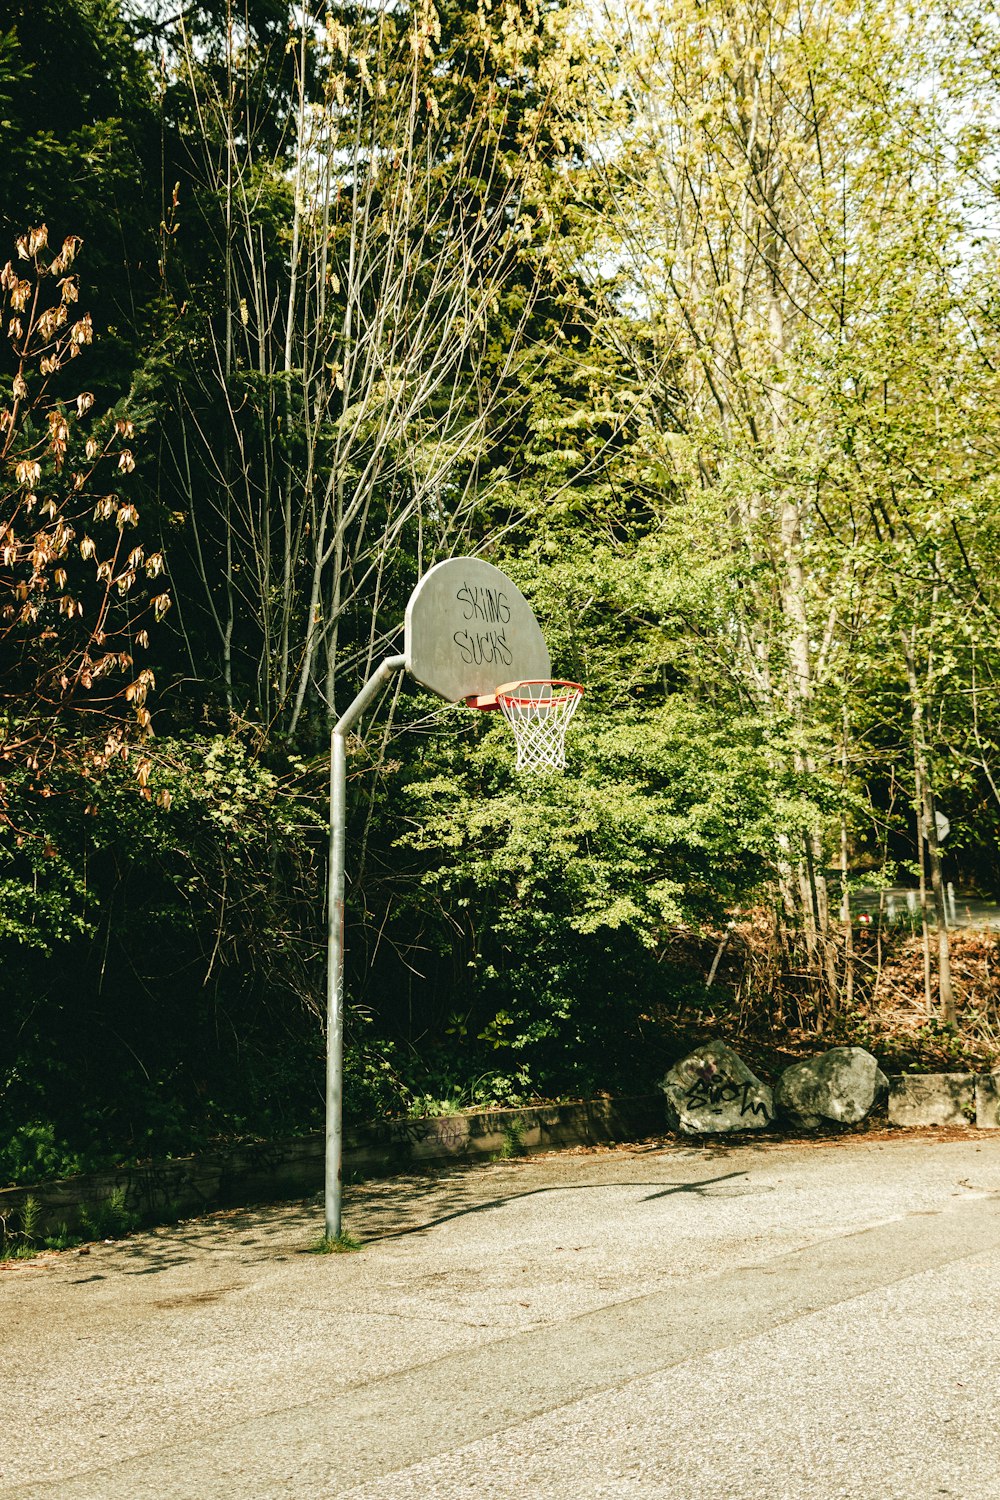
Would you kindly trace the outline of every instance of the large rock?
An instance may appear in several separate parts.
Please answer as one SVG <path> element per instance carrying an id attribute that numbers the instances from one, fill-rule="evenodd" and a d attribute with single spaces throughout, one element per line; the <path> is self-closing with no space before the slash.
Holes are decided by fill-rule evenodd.
<path id="1" fill-rule="evenodd" d="M 776 1086 L 774 1097 L 778 1110 L 793 1123 L 804 1128 L 814 1129 L 825 1122 L 854 1123 L 861 1121 L 887 1092 L 889 1084 L 873 1055 L 859 1047 L 838 1047 L 786 1068 Z"/>
<path id="2" fill-rule="evenodd" d="M 671 1068 L 661 1084 L 666 1096 L 668 1127 L 684 1134 L 716 1133 L 766 1128 L 774 1117 L 774 1108 L 771 1090 L 755 1076 L 732 1049 L 721 1041 L 713 1041 L 702 1046 Z"/>

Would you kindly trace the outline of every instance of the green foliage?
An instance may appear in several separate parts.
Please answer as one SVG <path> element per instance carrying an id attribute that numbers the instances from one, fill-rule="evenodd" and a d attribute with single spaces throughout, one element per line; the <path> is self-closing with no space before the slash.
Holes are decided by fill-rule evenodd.
<path id="1" fill-rule="evenodd" d="M 28 1182 L 114 1163 L 118 1158 L 185 1152 L 219 1135 L 280 1134 L 313 1123 L 321 1103 L 322 1038 L 312 1009 L 322 991 L 322 952 L 317 918 L 322 906 L 322 865 L 313 843 L 319 824 L 300 772 L 268 768 L 237 741 L 213 737 L 149 746 L 141 786 L 131 764 L 119 759 L 97 780 L 69 764 L 54 771 L 47 796 L 40 796 L 28 771 L 7 779 L 13 827 L 0 830 L 4 876 L 20 894 L 0 915 L 0 950 L 6 981 L 6 1022 L 0 1039 L 0 1178 Z"/>
<path id="2" fill-rule="evenodd" d="M 25 1198 L 21 1213 L 21 1222 L 20 1231 L 25 1241 L 32 1244 L 38 1236 L 40 1221 L 40 1206 L 35 1198 L 29 1194 Z"/>
<path id="3" fill-rule="evenodd" d="M 663 1045 L 648 1046 L 648 1016 L 660 1001 L 693 981 L 666 961 L 674 935 L 715 921 L 730 902 L 748 898 L 764 876 L 779 806 L 801 817 L 804 797 L 794 785 L 781 795 L 758 725 L 726 723 L 714 708 L 660 692 L 657 703 L 620 709 L 608 725 L 587 710 L 571 730 L 570 765 L 564 776 L 517 777 L 504 725 L 480 723 L 475 741 L 454 739 L 449 727 L 417 767 L 403 766 L 394 774 L 368 846 L 395 834 L 386 894 L 392 901 L 396 951 L 421 967 L 420 1034 L 409 1033 L 419 1064 L 395 1054 L 392 1065 L 411 1081 L 411 1108 L 437 1111 L 482 1101 L 515 1105 L 533 1097 L 583 1093 L 596 1086 L 633 1088 L 655 1076 Z M 378 1011 L 382 1029 L 406 1026 L 391 993 L 405 993 L 392 955 L 382 954 L 355 1000 Z M 378 865 L 367 879 L 368 924 L 380 928 Z"/>
<path id="4" fill-rule="evenodd" d="M 125 1237 L 138 1227 L 139 1217 L 127 1205 L 125 1188 L 117 1188 L 98 1203 L 80 1205 L 76 1230 L 71 1230 L 68 1222 L 62 1222 L 53 1235 L 42 1233 L 43 1213 L 41 1202 L 32 1194 L 27 1194 L 13 1221 L 0 1222 L 0 1258 L 29 1258 L 47 1250 L 64 1250 L 80 1244 L 83 1237 L 94 1239 L 116 1239 Z"/>
<path id="5" fill-rule="evenodd" d="M 67 1142 L 58 1138 L 53 1121 L 29 1120 L 23 1123 L 14 1123 L 0 1157 L 0 1177 L 13 1184 L 31 1184 L 74 1174 L 82 1170 L 81 1158 L 71 1150 Z M 9 1088 L 14 1080 L 8 1080 Z"/>
<path id="6" fill-rule="evenodd" d="M 682 699 L 669 699 L 645 712 L 619 710 L 608 727 L 587 718 L 575 731 L 567 775 L 521 779 L 511 775 L 509 747 L 501 727 L 486 737 L 452 778 L 428 777 L 406 788 L 416 830 L 402 837 L 402 845 L 427 852 L 442 850 L 452 857 L 423 877 L 422 885 L 459 910 L 472 899 L 492 913 L 491 931 L 508 946 L 531 954 L 534 937 L 559 915 L 561 938 L 625 932 L 653 950 L 664 928 L 716 918 L 730 900 L 763 872 L 760 858 L 773 838 L 773 778 L 752 721 L 735 744 L 734 726 Z"/>
<path id="7" fill-rule="evenodd" d="M 997 253 L 979 231 L 995 205 L 997 49 L 974 3 L 923 15 L 886 0 L 810 10 L 680 1 L 589 16 L 584 46 L 575 17 L 557 6 L 340 8 L 304 48 L 282 4 L 256 0 L 236 18 L 213 0 L 184 10 L 185 36 L 153 6 L 128 14 L 113 0 L 37 0 L 8 7 L 0 37 L 0 225 L 86 239 L 80 295 L 108 331 L 87 381 L 107 397 L 107 484 L 85 466 L 92 423 L 60 370 L 25 369 L 33 411 L 3 428 L 7 503 L 19 514 L 14 558 L 0 557 L 0 586 L 38 614 L 4 641 L 0 853 L 0 1178 L 20 1183 L 241 1136 L 307 1129 L 322 1111 L 326 697 L 342 704 L 397 629 L 411 584 L 436 556 L 478 549 L 509 570 L 537 607 L 558 672 L 588 685 L 565 776 L 519 780 L 503 725 L 405 693 L 351 758 L 347 1110 L 352 1119 L 436 1112 L 652 1084 L 687 1026 L 736 1023 L 750 993 L 779 1018 L 787 985 L 802 1023 L 885 1032 L 845 995 L 846 949 L 834 917 L 842 857 L 854 886 L 892 868 L 916 878 L 914 711 L 920 709 L 932 797 L 951 819 L 946 872 L 991 891 L 1000 883 L 1000 678 L 993 663 L 1000 542 Z M 127 590 L 112 584 L 134 705 L 158 733 L 140 753 L 72 718 L 57 732 L 28 710 L 63 693 L 56 653 L 102 635 L 95 579 L 76 585 L 82 535 L 97 526 L 116 543 L 120 510 L 94 518 L 132 423 L 145 430 L 128 483 L 163 542 L 178 610 L 146 647 Z M 751 903 L 774 915 L 769 963 L 705 988 L 699 943 Z M 909 1044 L 957 1058 L 963 1043 L 930 1029 Z M 130 671 L 137 647 L 161 691 Z M 29 764 L 29 738 L 59 752 Z M 988 1004 L 967 1020 L 986 1038 Z M 401 161 L 421 166 L 404 192 Z"/>
<path id="8" fill-rule="evenodd" d="M 79 1245 L 82 1239 L 81 1235 L 71 1231 L 67 1222 L 63 1220 L 58 1227 L 56 1233 L 45 1237 L 44 1246 L 47 1250 L 61 1251 L 73 1248 Z"/>
<path id="9" fill-rule="evenodd" d="M 500 1161 L 512 1160 L 524 1155 L 525 1149 L 523 1141 L 524 1129 L 523 1124 L 518 1118 L 505 1123 L 503 1143 L 493 1159 Z"/>
<path id="10" fill-rule="evenodd" d="M 33 1257 L 44 1247 L 40 1231 L 41 1209 L 38 1201 L 33 1195 L 27 1194 L 20 1209 L 14 1217 L 14 1222 L 7 1220 L 0 1221 L 0 1259 L 24 1259 Z"/>
<path id="11" fill-rule="evenodd" d="M 95 1204 L 83 1204 L 80 1210 L 80 1224 L 91 1239 L 116 1239 L 125 1237 L 138 1227 L 139 1219 L 137 1214 L 128 1207 L 125 1188 L 116 1188 L 103 1200 Z"/>
<path id="12" fill-rule="evenodd" d="M 91 304 L 97 326 L 110 329 L 89 376 L 92 389 L 108 394 L 127 389 L 146 307 L 155 294 L 162 136 L 158 120 L 154 77 L 116 0 L 9 0 L 0 23 L 0 119 L 4 148 L 0 156 L 0 243 L 9 246 L 27 225 L 48 223 L 55 244 L 70 234 L 82 236 L 87 244 L 88 265 L 100 288 Z"/>

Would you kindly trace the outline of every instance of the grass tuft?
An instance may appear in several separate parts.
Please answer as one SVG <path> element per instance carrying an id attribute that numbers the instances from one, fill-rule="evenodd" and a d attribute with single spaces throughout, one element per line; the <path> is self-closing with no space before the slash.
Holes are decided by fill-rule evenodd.
<path id="1" fill-rule="evenodd" d="M 524 1126 L 519 1117 L 515 1117 L 505 1127 L 503 1134 L 503 1141 L 498 1152 L 493 1155 L 492 1160 L 496 1162 L 513 1160 L 525 1154 L 524 1139 Z"/>
<path id="2" fill-rule="evenodd" d="M 341 1232 L 338 1236 L 332 1237 L 325 1234 L 310 1248 L 310 1253 L 326 1255 L 333 1254 L 352 1253 L 358 1251 L 362 1248 L 362 1242 L 345 1232 Z"/>

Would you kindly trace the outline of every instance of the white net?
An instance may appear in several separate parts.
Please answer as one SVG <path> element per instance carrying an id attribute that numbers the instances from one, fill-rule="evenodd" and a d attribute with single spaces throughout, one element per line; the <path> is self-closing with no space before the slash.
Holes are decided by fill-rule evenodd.
<path id="1" fill-rule="evenodd" d="M 517 754 L 516 770 L 539 773 L 561 770 L 565 767 L 565 741 L 567 727 L 583 696 L 583 689 L 579 684 L 562 681 L 533 681 L 518 683 L 508 690 L 498 693 L 497 701 L 514 734 Z"/>

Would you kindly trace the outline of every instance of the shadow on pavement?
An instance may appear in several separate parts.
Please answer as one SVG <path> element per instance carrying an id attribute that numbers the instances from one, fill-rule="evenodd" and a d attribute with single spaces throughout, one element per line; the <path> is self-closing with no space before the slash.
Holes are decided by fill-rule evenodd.
<path id="1" fill-rule="evenodd" d="M 644 1187 L 657 1189 L 640 1201 L 646 1202 L 680 1193 L 693 1193 L 704 1196 L 715 1185 L 746 1176 L 746 1172 L 734 1172 L 696 1182 L 669 1184 L 632 1180 L 609 1183 L 587 1183 L 552 1186 L 547 1185 L 455 1208 L 451 1211 L 420 1223 L 385 1229 L 365 1236 L 368 1243 L 424 1233 L 441 1225 L 469 1215 L 503 1208 L 510 1204 L 538 1195 L 567 1192 L 600 1192 L 619 1189 Z"/>
<path id="2" fill-rule="evenodd" d="M 640 1201 L 646 1203 L 677 1194 L 728 1196 L 724 1185 L 747 1176 L 745 1169 L 688 1182 L 636 1179 L 618 1181 L 546 1184 L 483 1199 L 483 1177 L 459 1165 L 452 1169 L 345 1187 L 345 1217 L 349 1231 L 366 1245 L 421 1234 L 470 1215 L 500 1210 L 520 1201 L 545 1194 L 650 1189 Z M 200 1218 L 146 1231 L 118 1244 L 123 1261 L 120 1275 L 151 1277 L 217 1253 L 231 1258 L 233 1252 L 263 1253 L 268 1259 L 283 1259 L 307 1252 L 322 1233 L 322 1196 L 275 1205 L 220 1210 Z"/>
<path id="3" fill-rule="evenodd" d="M 223 1237 L 226 1249 L 265 1250 L 272 1246 L 287 1255 L 294 1254 L 299 1247 L 293 1240 L 299 1230 L 304 1235 L 317 1230 L 315 1198 L 277 1205 L 218 1210 L 204 1217 L 141 1232 L 136 1238 L 121 1242 L 119 1249 L 126 1264 L 120 1274 L 132 1276 L 152 1276 L 200 1259 L 220 1249 Z"/>

